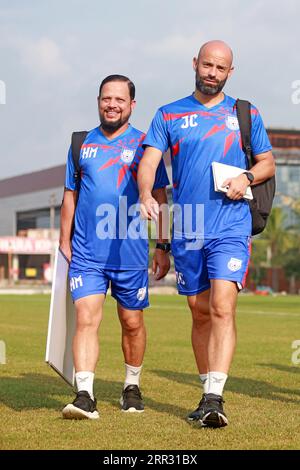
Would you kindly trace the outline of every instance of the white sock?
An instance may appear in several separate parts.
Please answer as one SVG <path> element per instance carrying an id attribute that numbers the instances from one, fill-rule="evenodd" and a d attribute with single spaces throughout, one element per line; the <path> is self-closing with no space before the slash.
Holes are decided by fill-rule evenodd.
<path id="1" fill-rule="evenodd" d="M 223 392 L 223 389 L 225 385 L 228 375 L 222 372 L 212 371 L 208 373 L 208 383 L 209 381 L 208 388 L 208 392 L 206 393 L 211 393 L 222 396 Z"/>
<path id="2" fill-rule="evenodd" d="M 75 374 L 75 378 L 77 387 L 77 391 L 87 391 L 89 394 L 92 400 L 94 400 L 93 387 L 94 377 L 94 373 L 89 371 L 80 371 L 76 373 Z"/>
<path id="3" fill-rule="evenodd" d="M 123 388 L 125 389 L 128 385 L 133 384 L 139 386 L 140 374 L 141 374 L 142 366 L 142 365 L 138 367 L 132 366 L 125 363 L 125 368 L 126 374 L 124 386 Z"/>
<path id="4" fill-rule="evenodd" d="M 201 385 L 202 383 L 203 388 L 203 392 L 204 394 L 208 393 L 208 388 L 209 382 L 208 377 L 208 373 L 204 374 L 199 374 Z"/>

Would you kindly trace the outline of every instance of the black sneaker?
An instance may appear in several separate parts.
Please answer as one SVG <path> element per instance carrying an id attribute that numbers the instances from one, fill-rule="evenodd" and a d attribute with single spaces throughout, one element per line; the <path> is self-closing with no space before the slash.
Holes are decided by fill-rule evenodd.
<path id="1" fill-rule="evenodd" d="M 144 412 L 144 405 L 142 399 L 141 393 L 138 386 L 136 385 L 130 384 L 123 390 L 122 395 L 120 399 L 120 403 L 122 407 L 122 411 L 127 412 L 136 412 L 140 413 Z"/>
<path id="2" fill-rule="evenodd" d="M 228 424 L 228 420 L 224 412 L 223 407 L 224 400 L 223 400 L 222 396 L 210 393 L 211 394 L 206 394 L 204 406 L 204 411 L 202 419 L 202 426 L 215 428 L 222 427 L 226 426 Z"/>
<path id="3" fill-rule="evenodd" d="M 76 396 L 72 404 L 66 405 L 62 411 L 63 418 L 68 419 L 99 419 L 99 414 L 96 408 L 97 401 L 96 398 L 93 401 L 87 391 L 79 391 Z"/>
<path id="4" fill-rule="evenodd" d="M 199 403 L 197 408 L 191 413 L 187 416 L 187 420 L 191 422 L 196 422 L 200 421 L 202 424 L 202 420 L 204 413 L 204 405 L 206 398 L 206 394 L 203 394 L 201 399 Z"/>

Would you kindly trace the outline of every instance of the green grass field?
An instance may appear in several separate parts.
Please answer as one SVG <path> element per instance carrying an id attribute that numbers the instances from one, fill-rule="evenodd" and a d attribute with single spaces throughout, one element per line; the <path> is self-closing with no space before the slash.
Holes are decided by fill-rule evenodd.
<path id="1" fill-rule="evenodd" d="M 49 296 L 0 296 L 0 340 L 5 340 L 7 351 L 7 364 L 0 367 L 0 449 L 7 449 L 175 449 L 300 449 L 300 365 L 293 365 L 291 361 L 293 340 L 300 339 L 300 297 L 240 297 L 238 309 L 238 346 L 225 391 L 225 410 L 229 418 L 229 426 L 221 429 L 198 429 L 185 422 L 185 415 L 194 408 L 200 399 L 200 389 L 190 341 L 191 319 L 183 297 L 176 296 L 152 296 L 152 308 L 147 310 L 145 316 L 148 333 L 148 343 L 142 377 L 142 387 L 146 408 L 145 413 L 139 415 L 121 413 L 118 403 L 124 377 L 124 367 L 120 344 L 120 329 L 113 300 L 107 299 L 104 319 L 100 330 L 101 356 L 96 373 L 95 390 L 101 416 L 97 421 L 71 421 L 62 419 L 60 411 L 72 396 L 72 390 L 44 361 L 49 303 Z"/>

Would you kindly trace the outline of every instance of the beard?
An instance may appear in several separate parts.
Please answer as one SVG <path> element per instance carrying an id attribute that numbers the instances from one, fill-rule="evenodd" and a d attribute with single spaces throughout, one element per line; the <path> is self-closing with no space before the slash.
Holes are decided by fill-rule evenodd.
<path id="1" fill-rule="evenodd" d="M 117 130 L 123 126 L 129 120 L 131 113 L 131 112 L 125 115 L 123 113 L 118 120 L 111 122 L 113 121 L 107 121 L 104 116 L 104 112 L 100 114 L 100 119 L 101 127 L 107 132 L 113 132 Z"/>
<path id="2" fill-rule="evenodd" d="M 221 92 L 227 80 L 227 78 L 221 81 L 215 80 L 217 82 L 216 85 L 209 85 L 204 83 L 203 77 L 200 77 L 200 76 L 197 70 L 195 79 L 196 87 L 198 91 L 205 95 L 212 95 L 210 96 L 216 95 L 220 92 Z"/>

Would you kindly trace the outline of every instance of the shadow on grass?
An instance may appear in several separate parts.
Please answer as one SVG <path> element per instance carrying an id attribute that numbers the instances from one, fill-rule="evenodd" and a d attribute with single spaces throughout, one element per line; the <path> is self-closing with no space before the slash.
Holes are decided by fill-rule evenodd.
<path id="1" fill-rule="evenodd" d="M 284 372 L 300 374 L 300 366 L 286 366 L 281 364 L 267 363 L 259 363 L 258 366 L 263 367 L 274 369 Z"/>
<path id="2" fill-rule="evenodd" d="M 0 396 L 0 402 L 16 411 L 28 410 L 49 409 L 55 410 L 59 413 L 68 400 L 68 395 L 70 403 L 75 398 L 71 387 L 67 386 L 60 377 L 53 377 L 43 374 L 35 374 L 29 373 L 16 377 L 1 377 Z M 273 401 L 299 404 L 300 390 L 279 387 L 264 381 L 238 377 L 230 376 L 226 385 L 226 390 L 255 398 L 261 398 Z M 124 382 L 96 379 L 94 389 L 98 400 L 100 412 L 104 403 L 108 403 L 119 410 L 119 399 L 122 388 Z M 151 370 L 152 374 L 180 384 L 194 386 L 201 393 L 197 374 L 192 374 L 167 370 Z M 152 400 L 150 396 L 145 396 L 145 406 L 157 412 L 175 416 L 184 420 L 188 410 L 171 403 L 163 403 Z M 274 364 L 261 364 L 294 373 L 294 367 L 290 368 Z"/>
<path id="3" fill-rule="evenodd" d="M 66 397 L 69 397 L 72 402 L 75 396 L 72 388 L 63 382 L 62 378 L 39 374 L 26 373 L 15 377 L 1 377 L 0 398 L 0 402 L 13 409 L 19 411 L 26 409 L 38 409 L 43 408 L 60 410 L 65 403 Z M 120 395 L 123 383 L 119 382 L 110 382 L 97 379 L 95 382 L 95 392 L 101 393 L 101 401 L 114 403 Z"/>
<path id="4" fill-rule="evenodd" d="M 291 398 L 287 395 L 293 395 L 300 398 L 300 389 L 292 389 L 279 387 L 275 385 L 264 381 L 247 378 L 229 376 L 229 377 L 226 383 L 226 390 L 236 393 L 242 394 L 251 397 L 260 398 L 287 403 L 291 403 L 300 404 L 300 400 Z M 198 378 L 196 374 L 183 373 L 166 370 L 152 370 L 151 372 L 161 377 L 178 383 L 195 386 L 199 389 L 199 395 L 200 393 L 200 386 Z M 289 368 L 289 373 L 294 371 L 290 370 L 295 368 Z"/>
<path id="5" fill-rule="evenodd" d="M 29 373 L 14 377 L 1 376 L 0 398 L 0 402 L 12 409 L 16 411 L 35 410 L 46 408 L 47 409 L 56 410 L 59 414 L 66 402 L 66 396 L 70 397 L 69 401 L 72 402 L 75 396 L 72 388 L 64 383 L 61 378 L 48 376 L 43 374 L 35 374 Z M 108 403 L 117 409 L 120 410 L 119 400 L 124 382 L 106 381 L 99 379 L 95 379 L 94 390 L 98 400 L 98 407 L 100 411 L 103 403 Z M 156 402 L 147 396 L 145 399 L 145 406 L 158 412 L 165 413 L 184 419 L 187 412 L 185 409 L 169 403 Z"/>

